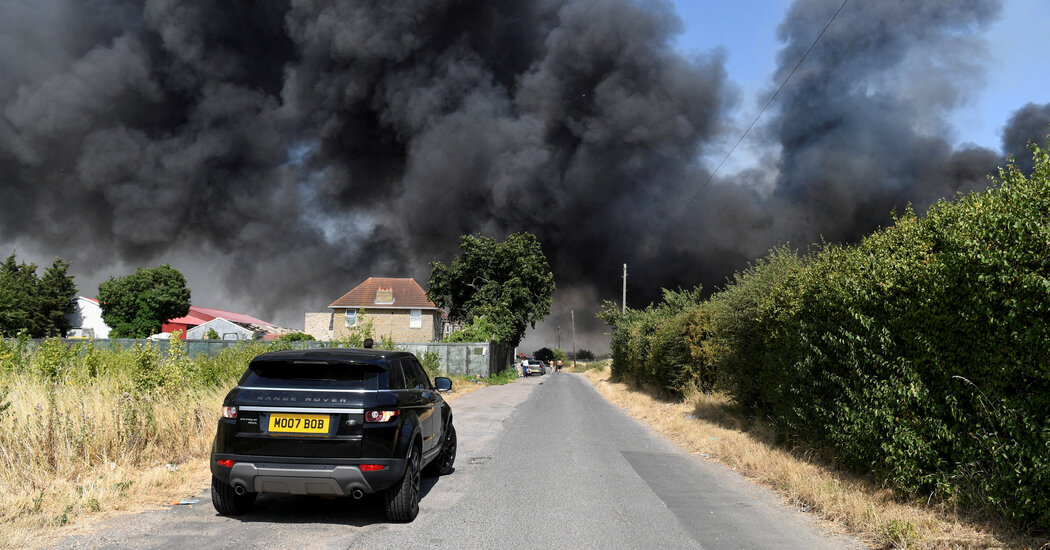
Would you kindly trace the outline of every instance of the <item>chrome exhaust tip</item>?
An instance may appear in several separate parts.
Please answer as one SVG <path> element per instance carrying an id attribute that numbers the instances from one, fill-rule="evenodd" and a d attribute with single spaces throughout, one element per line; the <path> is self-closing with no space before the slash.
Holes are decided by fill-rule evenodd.
<path id="1" fill-rule="evenodd" d="M 352 499 L 353 497 L 356 501 L 357 500 L 361 499 L 364 495 L 363 491 L 359 489 L 353 489 L 351 493 Z"/>
<path id="2" fill-rule="evenodd" d="M 243 495 L 247 492 L 244 486 L 239 484 L 234 486 L 234 490 L 237 496 L 238 495 Z"/>

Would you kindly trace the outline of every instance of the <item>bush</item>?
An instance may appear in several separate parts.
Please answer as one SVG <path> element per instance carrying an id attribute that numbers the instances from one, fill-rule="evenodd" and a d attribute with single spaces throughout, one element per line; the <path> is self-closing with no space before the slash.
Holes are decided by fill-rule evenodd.
<path id="1" fill-rule="evenodd" d="M 870 235 L 855 246 L 824 246 L 800 260 L 781 250 L 741 274 L 711 299 L 714 361 L 733 396 L 757 414 L 769 415 L 783 434 L 832 453 L 840 463 L 861 471 L 871 471 L 894 487 L 913 494 L 933 494 L 974 507 L 987 507 L 1016 522 L 1050 528 L 1050 514 L 1042 503 L 1050 501 L 1050 426 L 1050 277 L 1050 169 L 1045 151 L 1035 149 L 1036 167 L 1030 180 L 1012 166 L 1000 171 L 997 184 L 986 192 L 937 203 L 922 219 L 907 211 L 889 228 Z"/>
<path id="2" fill-rule="evenodd" d="M 585 349 L 581 349 L 576 351 L 575 358 L 576 360 L 585 361 L 595 361 L 595 355 L 592 351 Z"/>
<path id="3" fill-rule="evenodd" d="M 312 335 L 302 332 L 294 332 L 279 336 L 278 340 L 283 341 L 291 342 L 304 341 L 314 341 L 315 339 Z"/>
<path id="4" fill-rule="evenodd" d="M 707 391 L 713 387 L 715 376 L 707 341 L 709 316 L 702 307 L 701 289 L 697 286 L 694 290 L 663 291 L 664 299 L 660 304 L 650 306 L 643 310 L 629 309 L 621 313 L 615 304 L 607 302 L 599 317 L 614 328 L 611 345 L 612 359 L 612 374 L 619 378 L 629 378 L 642 385 L 651 385 L 668 396 L 681 396 L 695 387 Z"/>

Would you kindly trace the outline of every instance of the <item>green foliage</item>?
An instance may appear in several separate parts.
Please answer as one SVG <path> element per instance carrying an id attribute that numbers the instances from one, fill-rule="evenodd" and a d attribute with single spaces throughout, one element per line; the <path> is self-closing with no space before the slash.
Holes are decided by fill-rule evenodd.
<path id="1" fill-rule="evenodd" d="M 586 361 L 595 361 L 595 354 L 591 351 L 586 349 L 582 349 L 577 350 L 575 356 L 575 360 Z"/>
<path id="2" fill-rule="evenodd" d="M 64 336 L 71 326 L 64 316 L 75 311 L 76 288 L 72 276 L 68 275 L 69 263 L 57 258 L 39 279 L 36 274 L 37 268 L 35 264 L 18 263 L 12 253 L 0 266 L 0 334 L 16 334 L 24 330 L 32 337 L 37 338 L 48 336 Z"/>
<path id="3" fill-rule="evenodd" d="M 831 453 L 840 463 L 860 471 L 872 471 L 889 485 L 911 494 L 933 495 L 977 508 L 987 508 L 1018 523 L 1050 528 L 1050 513 L 1044 504 L 1050 497 L 1050 339 L 1050 168 L 1045 151 L 1035 148 L 1036 167 L 1029 179 L 1013 166 L 1001 170 L 995 185 L 985 193 L 962 196 L 933 205 L 922 219 L 907 211 L 889 228 L 870 235 L 855 246 L 825 246 L 800 259 L 780 250 L 735 278 L 725 291 L 712 297 L 715 358 L 729 391 L 755 414 L 768 416 L 786 436 Z"/>
<path id="4" fill-rule="evenodd" d="M 209 328 L 205 335 L 204 334 L 204 339 L 215 340 L 221 339 L 217 331 L 213 328 Z"/>
<path id="5" fill-rule="evenodd" d="M 145 338 L 160 332 L 163 322 L 169 319 L 187 315 L 190 304 L 190 293 L 183 274 L 166 264 L 155 268 L 139 268 L 134 274 L 119 278 L 112 278 L 100 284 L 98 297 L 104 321 L 112 328 L 111 338 Z"/>
<path id="6" fill-rule="evenodd" d="M 432 273 L 428 285 L 427 297 L 440 307 L 448 308 L 450 319 L 473 325 L 474 319 L 484 318 L 491 340 L 512 345 L 518 345 L 528 325 L 532 327 L 550 313 L 551 299 L 555 287 L 553 275 L 536 237 L 526 232 L 510 234 L 503 243 L 480 235 L 464 235 L 461 239 L 462 254 L 458 256 L 447 266 L 440 262 L 431 262 Z"/>
<path id="7" fill-rule="evenodd" d="M 302 332 L 295 332 L 293 333 L 285 334 L 279 337 L 278 340 L 285 341 L 314 341 L 315 339 L 312 335 Z"/>
<path id="8" fill-rule="evenodd" d="M 334 343 L 341 347 L 348 347 L 359 348 L 363 346 L 363 343 L 366 338 L 374 338 L 374 324 L 372 320 L 363 320 L 363 315 L 359 313 L 357 326 L 347 328 L 347 334 L 340 340 L 334 341 Z"/>
<path id="9" fill-rule="evenodd" d="M 440 369 L 440 354 L 435 351 L 427 351 L 418 357 L 422 366 L 430 378 L 432 379 L 438 376 L 442 376 Z"/>
<path id="10" fill-rule="evenodd" d="M 392 337 L 388 335 L 382 335 L 378 343 L 374 346 L 376 349 L 389 350 L 393 351 L 398 349 L 396 343 Z"/>
<path id="11" fill-rule="evenodd" d="M 10 388 L 4 386 L 0 386 L 0 421 L 3 421 L 4 417 L 7 413 L 11 406 L 11 403 L 7 400 L 9 396 L 10 392 Z"/>
<path id="12" fill-rule="evenodd" d="M 471 343 L 482 342 L 488 342 L 493 340 L 493 330 L 487 318 L 483 316 L 478 316 L 467 322 L 463 328 L 452 333 L 442 340 L 445 342 L 467 342 Z"/>
<path id="13" fill-rule="evenodd" d="M 554 352 L 549 348 L 543 347 L 533 353 L 533 357 L 540 361 L 545 365 L 554 358 Z"/>
<path id="14" fill-rule="evenodd" d="M 642 310 L 628 309 L 623 312 L 613 302 L 606 302 L 597 316 L 614 329 L 611 344 L 613 376 L 630 378 L 640 384 L 653 386 L 668 395 L 679 396 L 693 389 L 712 390 L 716 377 L 708 342 L 710 317 L 704 308 L 701 287 L 689 290 L 663 290 L 663 300 Z"/>
<path id="15" fill-rule="evenodd" d="M 553 355 L 553 358 L 556 363 L 560 360 L 564 364 L 568 357 L 567 353 L 555 347 L 552 351 Z"/>
<path id="16" fill-rule="evenodd" d="M 503 385 L 512 382 L 518 378 L 517 370 L 513 368 L 509 368 L 485 379 L 485 383 L 489 385 Z"/>
<path id="17" fill-rule="evenodd" d="M 76 311 L 76 299 L 77 289 L 74 283 L 73 277 L 68 274 L 70 264 L 60 259 L 56 258 L 51 266 L 46 269 L 44 274 L 40 279 L 38 290 L 39 305 L 44 319 L 44 330 L 40 335 L 64 336 L 73 327 L 66 316 Z"/>

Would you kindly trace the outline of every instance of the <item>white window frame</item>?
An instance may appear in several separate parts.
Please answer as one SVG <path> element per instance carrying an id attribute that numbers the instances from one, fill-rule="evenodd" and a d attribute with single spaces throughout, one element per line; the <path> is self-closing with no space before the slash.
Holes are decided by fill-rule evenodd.
<path id="1" fill-rule="evenodd" d="M 422 318 L 421 309 L 411 309 L 410 312 L 409 328 L 422 328 Z"/>
<path id="2" fill-rule="evenodd" d="M 345 310 L 344 317 L 344 323 L 346 328 L 351 328 L 357 326 L 357 322 L 358 312 L 356 308 L 349 308 Z"/>

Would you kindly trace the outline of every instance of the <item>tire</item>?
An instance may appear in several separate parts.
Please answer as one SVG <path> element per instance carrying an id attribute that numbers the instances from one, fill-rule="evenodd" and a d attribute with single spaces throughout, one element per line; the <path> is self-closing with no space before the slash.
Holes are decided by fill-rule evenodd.
<path id="1" fill-rule="evenodd" d="M 244 514 L 251 511 L 254 507 L 254 502 L 258 493 L 247 492 L 242 495 L 237 495 L 233 487 L 213 477 L 211 486 L 212 492 L 212 503 L 218 513 L 225 516 L 236 516 Z"/>
<path id="2" fill-rule="evenodd" d="M 385 509 L 387 519 L 396 522 L 412 522 L 418 514 L 418 507 L 421 475 L 420 468 L 421 457 L 419 447 L 414 445 L 406 465 L 405 472 L 401 481 L 384 493 Z"/>
<path id="3" fill-rule="evenodd" d="M 429 476 L 439 476 L 448 475 L 452 471 L 456 456 L 457 448 L 457 438 L 455 428 L 450 422 L 447 428 L 441 451 L 439 455 L 425 468 L 424 473 Z"/>

